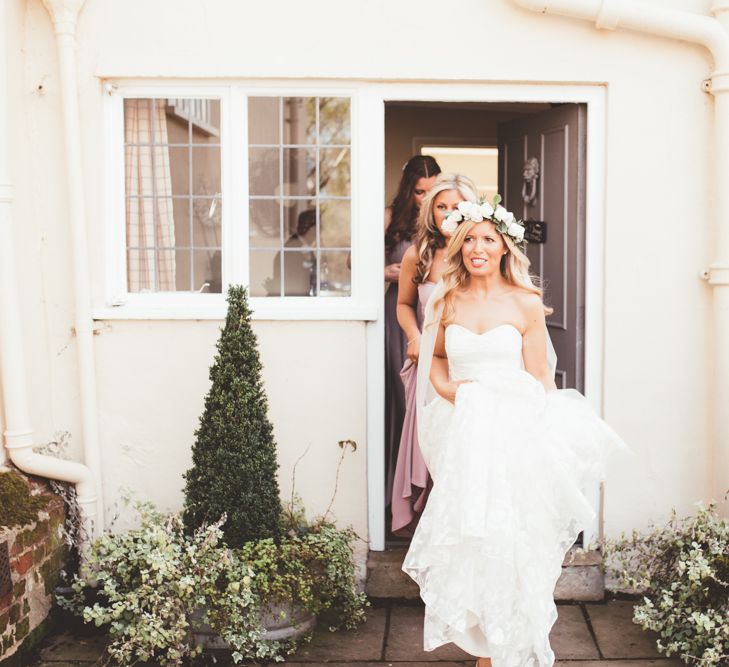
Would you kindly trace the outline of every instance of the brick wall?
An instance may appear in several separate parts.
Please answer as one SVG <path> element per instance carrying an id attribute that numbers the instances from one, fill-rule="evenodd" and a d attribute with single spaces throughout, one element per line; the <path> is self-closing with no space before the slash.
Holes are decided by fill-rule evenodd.
<path id="1" fill-rule="evenodd" d="M 51 492 L 47 482 L 39 478 L 22 476 L 27 480 L 31 495 L 43 495 L 48 498 L 44 508 L 37 512 L 37 520 L 26 525 L 9 528 L 0 526 L 0 546 L 6 541 L 9 553 L 12 590 L 0 598 L 0 661 L 16 653 L 27 638 L 46 618 L 53 603 L 53 591 L 59 580 L 59 574 L 69 553 L 61 535 L 61 529 L 65 514 L 65 507 L 61 498 Z"/>

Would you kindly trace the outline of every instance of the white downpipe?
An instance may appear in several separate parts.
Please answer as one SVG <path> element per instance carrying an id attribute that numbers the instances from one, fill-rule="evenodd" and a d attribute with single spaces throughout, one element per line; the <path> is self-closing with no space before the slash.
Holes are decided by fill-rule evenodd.
<path id="1" fill-rule="evenodd" d="M 103 524 L 103 492 L 100 457 L 98 413 L 93 338 L 93 323 L 91 311 L 90 281 L 88 265 L 87 234 L 83 180 L 80 121 L 76 64 L 76 34 L 77 18 L 86 0 L 42 0 L 53 22 L 57 43 L 66 155 L 66 173 L 72 248 L 75 316 L 74 320 L 78 354 L 81 420 L 85 462 L 92 472 L 98 493 L 98 519 Z"/>
<path id="2" fill-rule="evenodd" d="M 719 502 L 729 488 L 729 404 L 729 189 L 724 183 L 729 173 L 729 0 L 714 0 L 711 7 L 713 17 L 663 7 L 634 0 L 511 0 L 516 4 L 536 12 L 566 16 L 595 22 L 596 28 L 609 29 L 622 28 L 699 44 L 710 50 L 714 63 L 709 89 L 715 100 L 715 140 L 712 152 L 716 155 L 715 170 L 716 185 L 715 242 L 712 252 L 715 259 L 702 275 L 713 288 L 714 308 L 715 363 L 713 371 L 711 392 L 713 404 L 713 452 L 711 464 L 711 496 Z M 719 503 L 724 513 L 729 513 L 729 502 Z"/>
<path id="3" fill-rule="evenodd" d="M 93 535 L 97 525 L 96 506 L 96 490 L 92 473 L 85 465 L 39 454 L 33 451 L 34 439 L 30 424 L 19 300 L 16 277 L 12 223 L 13 190 L 9 174 L 9 128 L 7 104 L 0 104 L 0 378 L 4 406 L 5 428 L 4 434 L 5 446 L 12 462 L 20 469 L 31 474 L 74 483 L 77 491 L 77 497 L 89 536 Z M 0 15 L 0 94 L 4 100 L 11 99 L 8 94 L 7 45 L 7 22 L 4 15 Z M 2 11 L 8 6 L 2 2 Z"/>

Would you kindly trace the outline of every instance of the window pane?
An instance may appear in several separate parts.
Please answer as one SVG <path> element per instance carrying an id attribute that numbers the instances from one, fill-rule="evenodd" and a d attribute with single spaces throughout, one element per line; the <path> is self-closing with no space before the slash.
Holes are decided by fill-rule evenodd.
<path id="1" fill-rule="evenodd" d="M 283 152 L 284 158 L 284 194 L 291 196 L 312 196 L 316 194 L 316 149 L 298 148 L 284 148 Z"/>
<path id="2" fill-rule="evenodd" d="M 176 273 L 176 282 L 178 291 L 191 291 L 193 283 L 192 268 L 192 251 L 188 248 L 179 248 L 175 251 Z"/>
<path id="3" fill-rule="evenodd" d="M 346 148 L 330 148 L 328 149 L 320 149 L 320 191 L 322 195 L 337 196 L 349 196 L 350 192 L 350 151 Z"/>
<path id="4" fill-rule="evenodd" d="M 279 194 L 280 186 L 280 163 L 279 156 L 280 152 L 279 148 L 249 148 L 249 190 L 251 195 L 275 195 Z"/>
<path id="5" fill-rule="evenodd" d="M 281 255 L 280 251 L 251 251 L 250 256 L 250 292 L 251 296 L 281 296 Z"/>
<path id="6" fill-rule="evenodd" d="M 303 199 L 284 199 L 284 214 L 285 228 L 284 232 L 286 235 L 285 245 L 290 248 L 295 239 L 299 239 L 294 244 L 316 247 L 316 201 Z"/>
<path id="7" fill-rule="evenodd" d="M 320 204 L 320 242 L 322 247 L 327 247 L 346 248 L 350 247 L 351 231 L 351 205 L 350 200 L 322 200 Z"/>
<path id="8" fill-rule="evenodd" d="M 248 108 L 248 138 L 249 144 L 280 144 L 280 99 L 268 97 L 250 97 Z"/>
<path id="9" fill-rule="evenodd" d="M 124 99 L 127 285 L 130 292 L 199 290 L 203 282 L 209 282 L 212 290 L 222 283 L 220 262 L 211 261 L 221 245 L 220 101 L 194 98 L 168 99 Z"/>
<path id="10" fill-rule="evenodd" d="M 351 253 L 347 251 L 322 251 L 320 255 L 320 296 L 351 296 Z"/>
<path id="11" fill-rule="evenodd" d="M 170 177 L 173 194 L 182 196 L 190 194 L 190 183 L 191 179 L 190 168 L 190 148 L 187 146 L 171 146 L 167 148 L 169 157 L 170 167 Z"/>
<path id="12" fill-rule="evenodd" d="M 350 100 L 347 98 L 320 98 L 319 103 L 320 125 L 320 131 L 319 144 L 349 144 L 351 140 L 350 123 Z"/>
<path id="13" fill-rule="evenodd" d="M 346 98 L 249 98 L 249 185 L 251 294 L 255 296 L 316 296 L 319 284 L 323 295 L 349 295 L 351 278 L 348 265 L 351 243 L 351 215 L 350 100 Z M 270 118 L 275 115 L 280 119 L 283 131 L 280 138 L 271 127 Z M 278 144 L 264 147 L 253 144 L 274 141 Z"/>
<path id="14" fill-rule="evenodd" d="M 286 249 L 283 256 L 284 284 L 284 296 L 316 296 L 316 253 L 309 250 L 292 250 Z"/>
<path id="15" fill-rule="evenodd" d="M 250 244 L 252 248 L 279 248 L 281 244 L 280 199 L 251 199 L 249 203 L 249 220 L 250 228 L 249 232 Z"/>
<path id="16" fill-rule="evenodd" d="M 167 100 L 166 113 L 171 122 L 169 131 L 171 143 L 216 144 L 220 144 L 220 101 L 209 99 L 181 98 L 171 98 Z"/>
<path id="17" fill-rule="evenodd" d="M 189 247 L 192 242 L 192 226 L 190 220 L 191 211 L 190 210 L 191 199 L 187 197 L 175 197 L 173 200 L 173 209 L 175 229 L 175 242 L 178 246 L 185 247 Z"/>
<path id="18" fill-rule="evenodd" d="M 284 122 L 283 126 L 284 132 L 284 144 L 316 144 L 316 98 L 284 98 L 283 103 Z"/>
<path id="19" fill-rule="evenodd" d="M 214 196 L 219 194 L 221 190 L 221 172 L 220 147 L 204 147 L 196 146 L 192 148 L 192 170 L 191 179 L 192 194 L 197 195 L 201 195 Z"/>
<path id="20" fill-rule="evenodd" d="M 222 246 L 222 203 L 220 198 L 196 198 L 192 200 L 193 218 L 193 243 L 194 247 L 201 247 L 205 248 Z"/>
<path id="21" fill-rule="evenodd" d="M 193 287 L 194 291 L 205 293 L 220 293 L 222 289 L 221 280 L 221 258 L 222 256 L 220 248 L 211 248 L 204 250 L 194 250 L 192 255 L 194 280 Z"/>

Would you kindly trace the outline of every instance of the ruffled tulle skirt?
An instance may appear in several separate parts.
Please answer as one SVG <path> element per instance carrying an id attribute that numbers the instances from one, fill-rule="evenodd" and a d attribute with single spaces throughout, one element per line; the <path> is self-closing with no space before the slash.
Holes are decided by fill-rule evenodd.
<path id="1" fill-rule="evenodd" d="M 459 387 L 454 405 L 438 396 L 424 408 L 421 449 L 435 483 L 402 567 L 418 583 L 425 606 L 424 649 L 429 651 L 452 641 L 474 656 L 491 657 L 493 667 L 551 667 L 555 661 L 548 637 L 557 615 L 553 594 L 565 554 L 595 517 L 595 509 L 584 492 L 604 478 L 605 460 L 615 450 L 627 448 L 618 435 L 598 417 L 581 394 L 573 390 L 544 391 L 542 385 L 523 370 L 503 370 Z"/>

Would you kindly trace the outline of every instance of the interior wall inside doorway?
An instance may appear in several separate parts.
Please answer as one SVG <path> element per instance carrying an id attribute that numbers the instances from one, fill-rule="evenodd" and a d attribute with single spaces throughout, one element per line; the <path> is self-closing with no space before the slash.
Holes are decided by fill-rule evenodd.
<path id="1" fill-rule="evenodd" d="M 385 179 L 386 205 L 392 201 L 400 179 L 403 165 L 412 155 L 419 154 L 421 145 L 497 147 L 497 128 L 499 123 L 527 114 L 532 114 L 550 108 L 549 104 L 520 103 L 388 102 L 385 111 L 385 142 L 386 148 Z"/>

